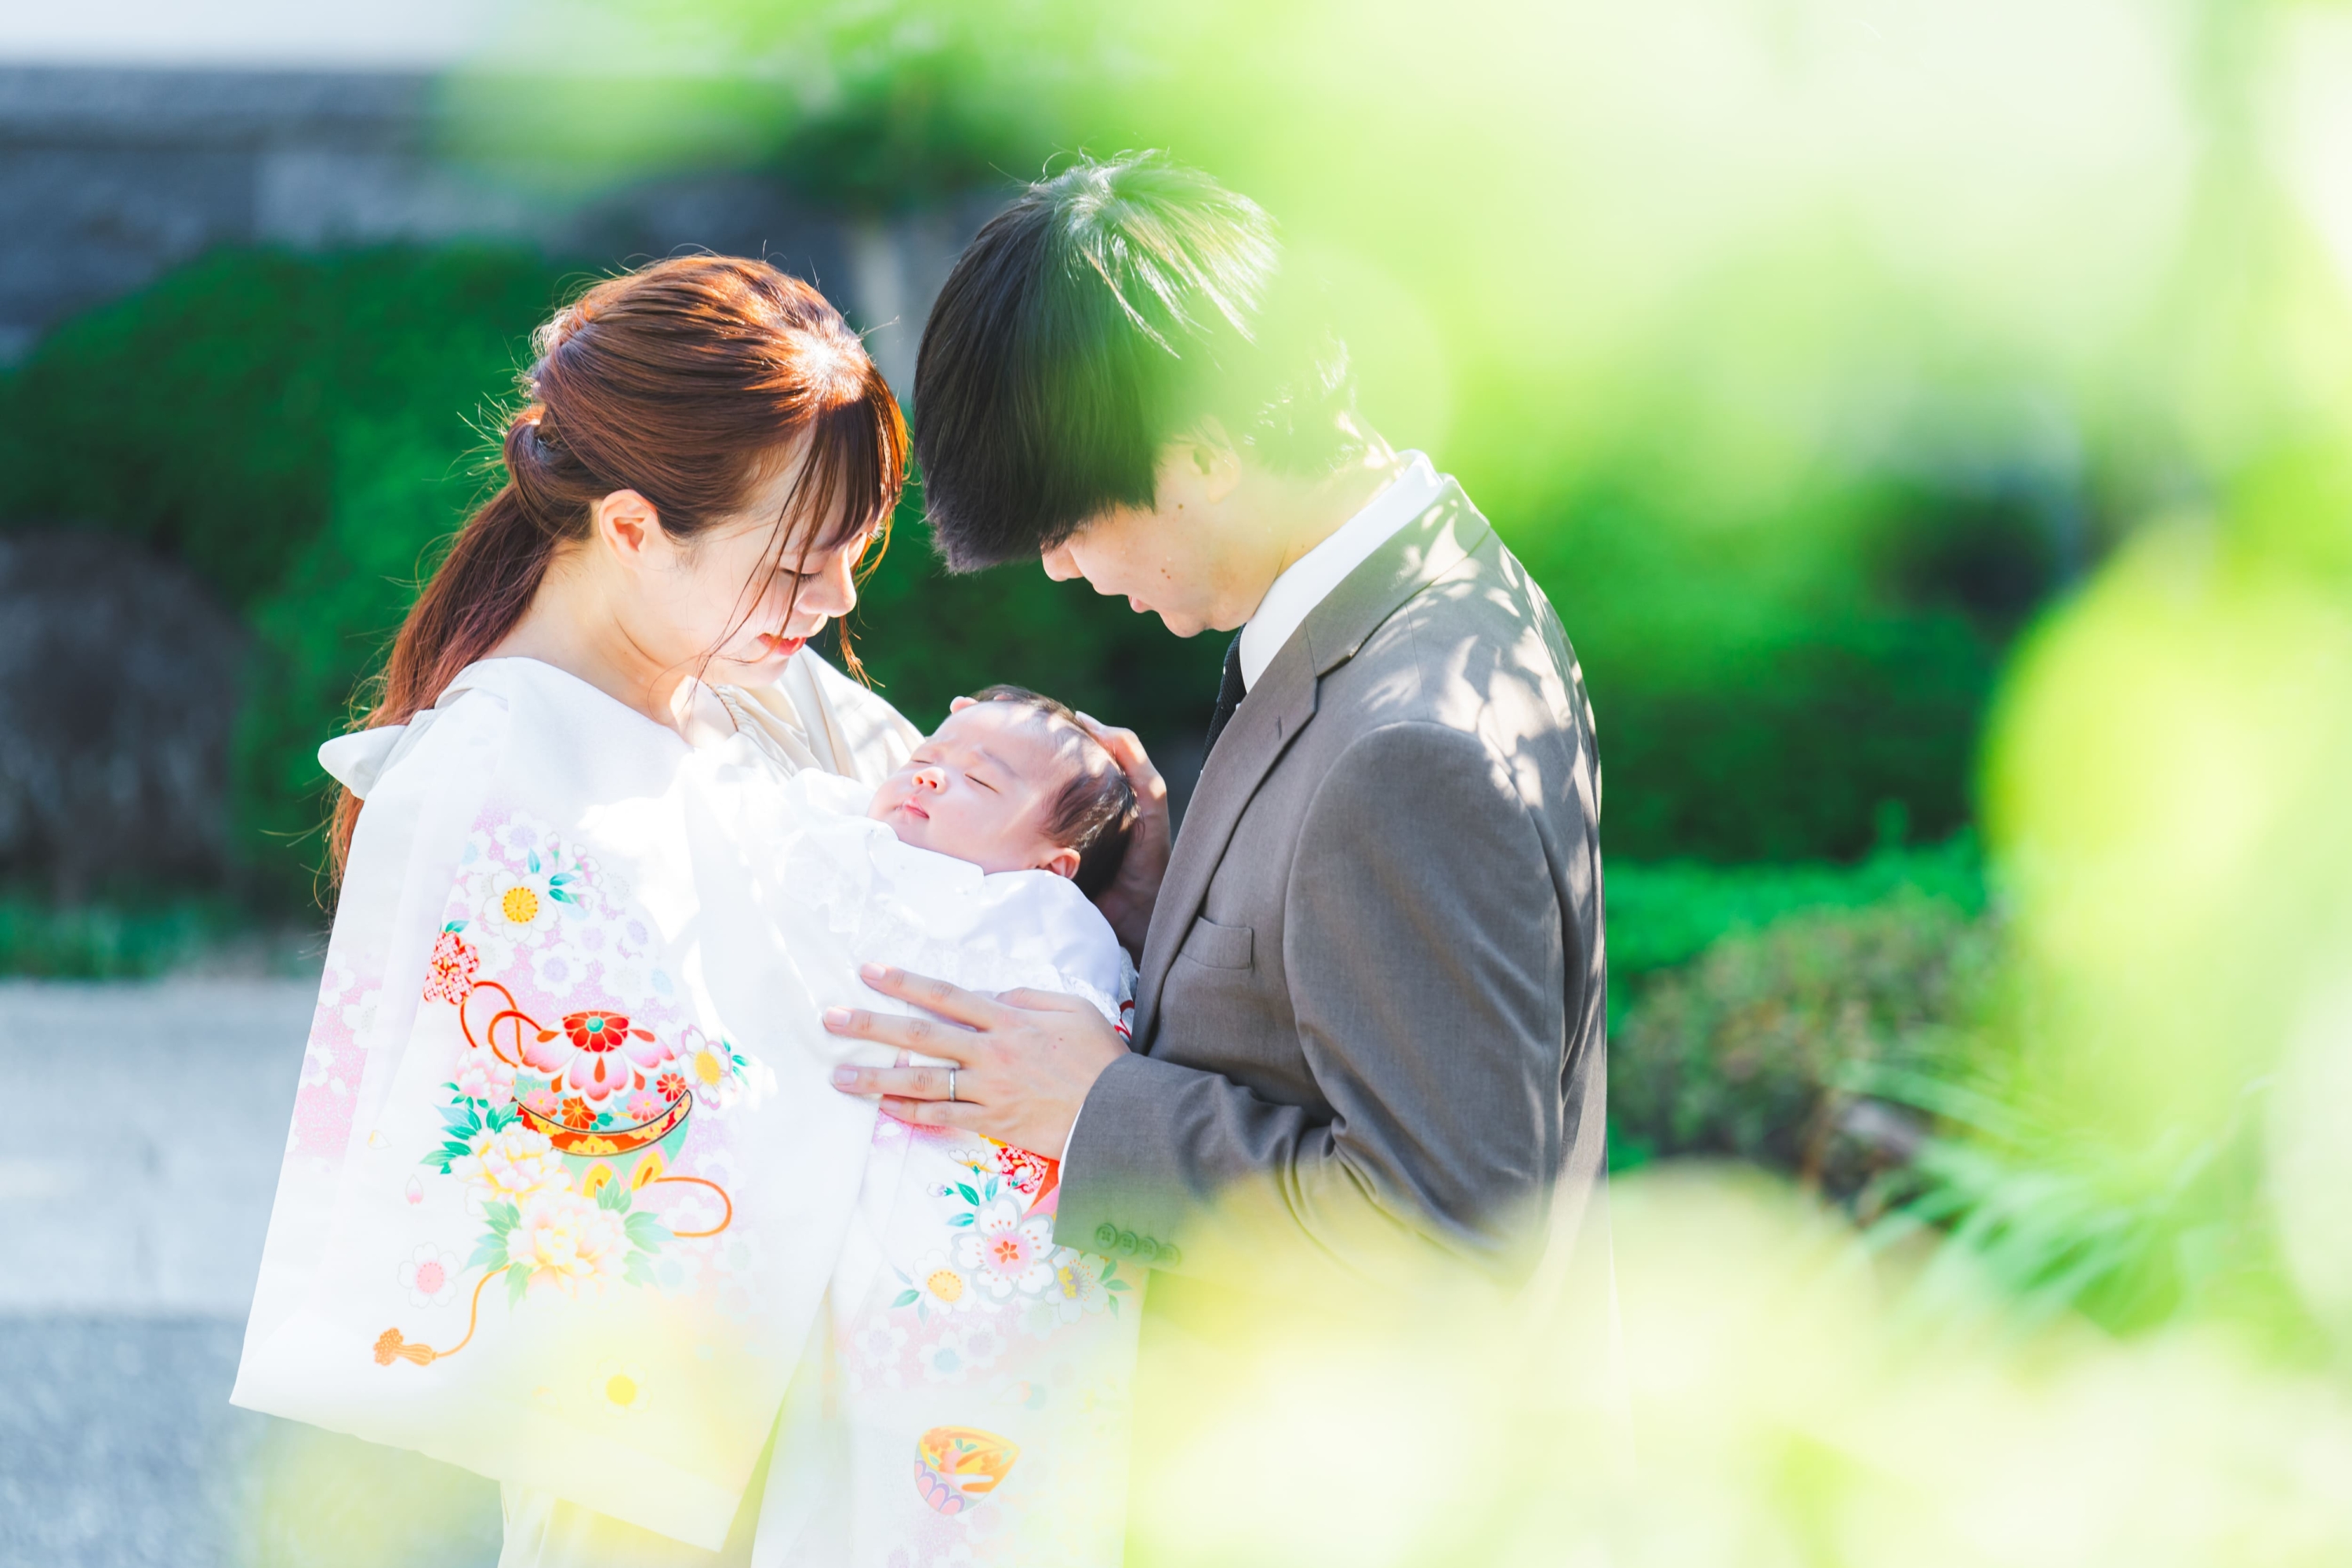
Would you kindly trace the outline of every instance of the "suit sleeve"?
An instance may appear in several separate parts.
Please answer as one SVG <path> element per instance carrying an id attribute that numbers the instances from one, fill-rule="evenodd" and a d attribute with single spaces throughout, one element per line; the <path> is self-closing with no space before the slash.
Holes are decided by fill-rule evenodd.
<path id="1" fill-rule="evenodd" d="M 1370 731 L 1343 752 L 1310 803 L 1286 889 L 1282 959 L 1302 1050 L 1334 1118 L 1269 1101 L 1223 1076 L 1139 1055 L 1116 1062 L 1091 1091 L 1076 1128 L 1064 1176 L 1057 1240 L 1212 1278 L 1255 1268 L 1269 1244 L 1376 1274 L 1399 1253 L 1468 1257 L 1509 1279 L 1533 1263 L 1527 1238 L 1542 1219 L 1564 1146 L 1560 1099 L 1569 944 L 1584 937 L 1567 930 L 1536 814 L 1506 763 L 1475 735 L 1431 722 L 1404 722 Z"/>

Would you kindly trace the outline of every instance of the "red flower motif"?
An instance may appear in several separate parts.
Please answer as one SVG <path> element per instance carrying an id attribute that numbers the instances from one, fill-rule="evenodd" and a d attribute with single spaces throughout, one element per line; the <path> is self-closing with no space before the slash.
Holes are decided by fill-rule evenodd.
<path id="1" fill-rule="evenodd" d="M 565 1097 L 560 1108 L 560 1118 L 565 1126 L 577 1130 L 585 1130 L 593 1126 L 598 1114 L 582 1097 Z"/>
<path id="2" fill-rule="evenodd" d="M 1055 1163 L 1025 1149 L 997 1143 L 995 1147 L 994 1163 L 998 1171 L 1014 1190 L 1027 1195 L 1035 1195 L 1055 1173 Z"/>
<path id="3" fill-rule="evenodd" d="M 674 1104 L 687 1096 L 688 1086 L 682 1075 L 675 1071 L 667 1071 L 660 1074 L 656 1086 L 656 1091 L 666 1103 Z"/>
<path id="4" fill-rule="evenodd" d="M 647 1030 L 633 1029 L 628 1017 L 614 1013 L 585 1011 L 564 1016 L 562 1026 L 575 1048 L 587 1051 L 609 1051 L 619 1047 L 626 1037 L 633 1035 L 648 1042 L 655 1037 Z"/>
<path id="5" fill-rule="evenodd" d="M 423 992 L 424 1000 L 462 1005 L 471 991 L 479 963 L 479 954 L 455 931 L 444 931 L 438 934 L 429 963 Z"/>

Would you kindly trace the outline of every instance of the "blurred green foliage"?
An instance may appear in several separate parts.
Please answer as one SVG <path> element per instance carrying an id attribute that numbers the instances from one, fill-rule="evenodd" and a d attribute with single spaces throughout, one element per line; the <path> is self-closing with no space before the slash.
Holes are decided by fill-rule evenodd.
<path id="1" fill-rule="evenodd" d="M 23 891 L 0 891 L 0 975 L 75 980 L 142 978 L 164 974 L 204 961 L 250 931 L 249 916 L 231 900 L 218 896 L 173 896 L 93 903 L 71 910 L 57 910 L 46 896 Z"/>

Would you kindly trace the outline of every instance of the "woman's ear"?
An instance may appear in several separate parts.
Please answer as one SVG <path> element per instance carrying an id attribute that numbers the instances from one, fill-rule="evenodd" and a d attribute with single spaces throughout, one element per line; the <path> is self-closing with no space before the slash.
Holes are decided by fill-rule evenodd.
<path id="1" fill-rule="evenodd" d="M 1080 855 L 1077 850 L 1066 847 L 1055 847 L 1034 868 L 1047 870 L 1065 879 L 1075 879 L 1080 864 Z"/>
<path id="2" fill-rule="evenodd" d="M 623 563 L 641 568 L 669 541 L 661 525 L 658 511 L 648 500 L 631 489 L 612 492 L 594 504 L 591 520 L 593 535 Z"/>

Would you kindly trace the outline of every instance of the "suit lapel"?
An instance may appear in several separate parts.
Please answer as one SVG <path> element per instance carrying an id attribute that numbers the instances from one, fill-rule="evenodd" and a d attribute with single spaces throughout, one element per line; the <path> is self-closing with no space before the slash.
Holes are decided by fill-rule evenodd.
<path id="1" fill-rule="evenodd" d="M 1252 688 L 1210 753 L 1179 833 L 1149 927 L 1138 987 L 1137 1048 L 1149 1052 L 1155 1035 L 1161 992 L 1174 956 L 1200 911 L 1205 894 L 1243 812 L 1265 776 L 1315 713 L 1320 677 L 1349 658 L 1397 608 L 1484 542 L 1488 526 L 1449 479 L 1437 501 L 1370 555 L 1318 605 Z"/>
<path id="2" fill-rule="evenodd" d="M 1312 667 L 1295 646 L 1286 646 L 1235 711 L 1208 757 L 1177 837 L 1149 928 L 1139 981 L 1136 1041 L 1146 1049 L 1156 1022 L 1160 992 L 1175 952 L 1198 913 L 1211 879 L 1244 809 L 1265 774 L 1314 713 L 1317 681 Z"/>

